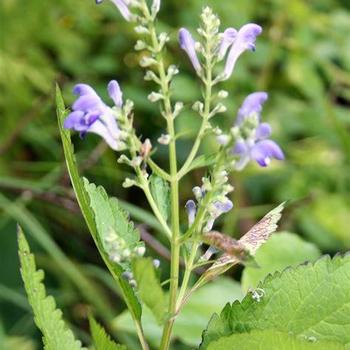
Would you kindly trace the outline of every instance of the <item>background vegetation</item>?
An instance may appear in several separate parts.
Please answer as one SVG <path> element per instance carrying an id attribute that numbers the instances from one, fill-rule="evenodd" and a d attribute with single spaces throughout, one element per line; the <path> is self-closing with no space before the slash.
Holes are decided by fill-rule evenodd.
<path id="1" fill-rule="evenodd" d="M 105 87 L 108 81 L 115 78 L 119 80 L 126 96 L 134 100 L 137 107 L 136 126 L 141 134 L 151 138 L 153 145 L 164 129 L 163 121 L 155 107 L 146 98 L 151 87 L 143 79 L 143 72 L 138 66 L 138 54 L 133 49 L 135 38 L 132 26 L 122 20 L 117 10 L 107 1 L 104 5 L 96 6 L 93 0 L 22 1 L 18 0 L 2 0 L 0 4 L 1 45 L 0 50 L 0 109 L 1 113 L 0 148 L 0 349 L 40 349 L 40 336 L 34 325 L 19 274 L 16 238 L 16 222 L 20 223 L 26 232 L 39 266 L 46 271 L 46 284 L 49 293 L 53 294 L 80 338 L 88 343 L 86 316 L 90 305 L 116 338 L 129 344 L 131 350 L 135 348 L 134 337 L 128 328 L 123 304 L 93 245 L 76 203 L 66 172 L 55 114 L 54 86 L 55 80 L 62 86 L 67 105 L 72 102 L 71 88 L 77 82 L 91 83 L 106 98 Z M 174 95 L 188 104 L 199 95 L 192 69 L 177 44 L 177 31 L 181 25 L 195 29 L 200 9 L 208 3 L 220 14 L 224 26 L 238 27 L 247 22 L 255 22 L 264 26 L 264 33 L 258 41 L 256 54 L 245 53 L 241 58 L 232 79 L 225 83 L 230 94 L 228 115 L 218 120 L 219 125 L 230 125 L 243 98 L 252 91 L 265 90 L 271 95 L 262 116 L 273 124 L 275 138 L 285 150 L 287 160 L 263 170 L 254 165 L 232 179 L 236 189 L 233 195 L 235 209 L 220 222 L 223 231 L 237 238 L 278 202 L 290 200 L 281 225 L 283 230 L 294 232 L 313 245 L 301 248 L 303 259 L 314 259 L 320 252 L 332 254 L 350 249 L 350 113 L 350 3 L 346 0 L 261 0 L 257 1 L 191 0 L 186 2 L 163 0 L 159 27 L 171 33 L 172 41 L 169 47 L 169 62 L 180 62 L 181 76 L 174 82 Z M 82 173 L 92 181 L 104 185 L 111 195 L 148 209 L 144 199 L 139 190 L 122 190 L 121 183 L 128 170 L 116 162 L 117 156 L 93 135 L 82 141 L 76 135 L 74 139 Z M 230 282 L 240 280 L 241 270 L 232 270 L 230 279 L 224 279 L 201 294 L 188 311 L 194 326 L 199 325 L 197 330 L 189 329 L 185 315 L 176 330 L 179 340 L 177 350 L 197 343 L 192 334 L 197 334 L 213 312 L 223 305 L 211 305 L 210 295 L 223 295 L 223 301 L 232 300 L 242 292 Z M 162 273 L 168 273 L 167 251 L 153 226 L 152 218 L 130 207 L 131 214 L 141 226 L 144 238 L 149 244 L 148 254 L 161 256 Z M 191 144 L 191 138 L 199 121 L 188 109 L 178 120 L 177 130 L 185 132 L 179 144 L 180 161 L 184 159 Z M 184 204 L 191 196 L 191 188 L 200 182 L 202 172 L 198 171 L 185 179 L 181 188 L 181 200 Z M 261 261 L 278 260 L 273 254 L 280 249 L 287 251 L 301 243 L 293 238 L 290 244 L 271 246 Z M 159 146 L 156 159 L 166 167 L 167 152 L 165 146 Z M 243 276 L 243 287 L 260 279 L 253 273 Z M 202 149 L 209 152 L 213 149 L 213 140 L 208 139 Z"/>

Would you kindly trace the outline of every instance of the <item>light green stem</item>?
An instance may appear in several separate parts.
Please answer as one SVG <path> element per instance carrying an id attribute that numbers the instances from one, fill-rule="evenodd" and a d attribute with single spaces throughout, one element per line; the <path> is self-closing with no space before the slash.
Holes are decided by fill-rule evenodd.
<path id="1" fill-rule="evenodd" d="M 142 0 L 142 9 L 145 17 L 148 21 L 148 27 L 150 34 L 151 41 L 154 52 L 156 52 L 156 59 L 159 76 L 161 92 L 163 96 L 163 101 L 164 113 L 167 123 L 167 130 L 171 140 L 169 146 L 170 172 L 171 200 L 171 229 L 172 233 L 171 238 L 171 271 L 169 295 L 169 301 L 168 312 L 170 316 L 164 327 L 161 342 L 160 349 L 165 350 L 169 349 L 172 329 L 174 321 L 174 316 L 176 309 L 176 303 L 178 286 L 179 272 L 180 250 L 179 238 L 180 234 L 179 219 L 179 195 L 178 190 L 177 167 L 176 144 L 175 136 L 174 119 L 170 98 L 169 81 L 168 81 L 163 58 L 160 52 L 160 45 L 155 28 L 154 23 L 145 0 Z"/>
<path id="2" fill-rule="evenodd" d="M 179 312 L 183 303 L 183 301 L 188 285 L 191 274 L 193 270 L 193 266 L 196 256 L 199 245 L 198 242 L 194 242 L 192 245 L 189 258 L 187 262 L 186 261 L 186 266 L 184 275 L 178 297 L 176 307 L 176 313 L 180 313 Z"/>
<path id="3" fill-rule="evenodd" d="M 211 49 L 210 42 L 206 42 L 206 60 L 205 67 L 206 75 L 203 81 L 205 86 L 204 103 L 204 113 L 203 113 L 201 126 L 191 150 L 185 162 L 181 168 L 178 173 L 178 179 L 180 180 L 187 172 L 192 163 L 196 156 L 205 133 L 207 127 L 211 109 L 212 95 L 212 88 L 213 84 L 212 79 L 212 68 Z"/>

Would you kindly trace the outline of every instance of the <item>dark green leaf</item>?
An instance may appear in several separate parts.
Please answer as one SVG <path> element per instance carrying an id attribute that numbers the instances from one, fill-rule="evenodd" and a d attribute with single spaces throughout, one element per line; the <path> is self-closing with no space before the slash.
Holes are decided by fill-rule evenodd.
<path id="1" fill-rule="evenodd" d="M 137 283 L 137 288 L 141 299 L 148 307 L 152 312 L 159 324 L 163 323 L 166 310 L 167 303 L 165 295 L 162 289 L 159 281 L 156 275 L 154 266 L 151 258 L 142 258 L 140 259 L 134 259 L 132 265 L 134 277 Z"/>
<path id="2" fill-rule="evenodd" d="M 208 347 L 208 350 L 226 350 L 230 349 L 249 350 L 326 350 L 345 350 L 344 346 L 339 343 L 324 341 L 316 341 L 316 338 L 298 338 L 289 334 L 272 330 L 265 330 L 263 331 L 253 331 L 249 333 L 234 334 L 230 336 L 221 338 L 217 341 L 211 342 Z"/>
<path id="3" fill-rule="evenodd" d="M 296 268 L 290 268 L 281 273 L 277 272 L 272 276 L 268 276 L 258 289 L 249 293 L 241 302 L 236 302 L 231 305 L 227 304 L 219 316 L 214 315 L 203 335 L 203 342 L 200 349 L 207 349 L 210 343 L 233 334 L 250 332 L 256 330 L 273 330 L 308 339 L 314 339 L 318 341 L 329 341 L 338 342 L 349 348 L 350 344 L 350 255 L 340 256 L 330 259 L 327 255 L 313 264 L 301 265 Z"/>

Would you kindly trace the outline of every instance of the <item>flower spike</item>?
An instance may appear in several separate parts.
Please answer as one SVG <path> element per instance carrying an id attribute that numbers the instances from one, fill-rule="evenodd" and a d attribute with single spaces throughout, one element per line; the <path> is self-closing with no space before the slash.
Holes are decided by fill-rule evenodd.
<path id="1" fill-rule="evenodd" d="M 198 73 L 202 70 L 195 48 L 195 42 L 190 32 L 186 29 L 182 27 L 179 31 L 179 39 L 180 47 L 186 52 L 190 59 L 193 66 L 197 73 Z"/>
<path id="2" fill-rule="evenodd" d="M 237 34 L 236 38 L 233 43 L 230 50 L 226 63 L 224 71 L 224 79 L 228 79 L 232 74 L 235 65 L 237 60 L 242 53 L 247 50 L 255 51 L 255 45 L 256 37 L 261 34 L 262 30 L 260 26 L 256 24 L 251 23 L 245 25 L 241 27 Z"/>

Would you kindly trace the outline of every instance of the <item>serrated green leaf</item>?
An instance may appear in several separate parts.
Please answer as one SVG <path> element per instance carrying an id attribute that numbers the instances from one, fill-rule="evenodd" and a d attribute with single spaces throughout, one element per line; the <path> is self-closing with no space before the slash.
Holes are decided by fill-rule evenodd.
<path id="1" fill-rule="evenodd" d="M 155 174 L 152 174 L 150 178 L 150 187 L 152 195 L 157 205 L 159 210 L 165 221 L 167 221 L 169 217 L 170 213 L 170 189 L 169 184 L 167 181 L 160 177 Z"/>
<path id="2" fill-rule="evenodd" d="M 37 326 L 43 334 L 43 341 L 45 350 L 83 350 L 81 342 L 75 339 L 73 332 L 68 328 L 62 318 L 62 313 L 60 309 L 56 308 L 56 304 L 54 298 L 46 295 L 45 287 L 42 282 L 44 275 L 43 270 L 37 270 L 34 257 L 30 252 L 30 248 L 21 228 L 19 226 L 18 233 L 19 256 L 21 267 L 21 273 L 28 299 L 34 314 L 34 320 Z"/>
<path id="3" fill-rule="evenodd" d="M 272 330 L 265 330 L 263 331 L 253 331 L 249 333 L 235 334 L 228 337 L 224 337 L 217 341 L 211 342 L 208 347 L 208 350 L 226 350 L 230 349 L 249 350 L 326 350 L 344 350 L 345 348 L 342 344 L 325 341 L 314 341 L 314 338 L 304 339 L 306 338 L 298 338 L 289 334 Z"/>
<path id="4" fill-rule="evenodd" d="M 96 321 L 92 316 L 89 316 L 89 321 L 91 333 L 96 350 L 125 350 L 127 349 L 125 345 L 120 345 L 114 342 L 106 332 L 104 328 L 99 324 Z"/>
<path id="5" fill-rule="evenodd" d="M 84 184 L 79 174 L 69 130 L 64 129 L 63 126 L 64 120 L 67 114 L 59 87 L 57 85 L 56 90 L 56 95 L 57 113 L 59 128 L 63 146 L 68 172 L 81 210 L 87 225 L 102 258 L 123 293 L 124 299 L 135 320 L 140 321 L 142 312 L 140 304 L 137 299 L 132 288 L 126 280 L 122 276 L 123 271 L 122 267 L 117 264 L 112 264 L 104 250 L 98 235 L 98 231 L 96 226 L 94 213 L 90 205 L 89 196 L 84 187 Z"/>
<path id="6" fill-rule="evenodd" d="M 143 258 L 141 259 L 134 259 L 132 265 L 133 274 L 135 279 L 137 283 L 137 288 L 141 299 L 148 307 L 150 309 L 160 325 L 164 320 L 167 304 L 166 298 L 159 281 L 156 275 L 152 260 L 151 258 Z"/>
<path id="7" fill-rule="evenodd" d="M 255 258 L 259 268 L 246 267 L 243 272 L 242 281 L 242 285 L 245 290 L 256 287 L 259 281 L 261 281 L 270 273 L 283 270 L 289 266 L 295 266 L 306 261 L 313 261 L 321 256 L 320 250 L 314 245 L 305 241 L 295 234 L 287 232 L 279 232 L 271 237 L 257 252 Z"/>
<path id="8" fill-rule="evenodd" d="M 96 185 L 88 182 L 88 180 L 84 178 L 84 186 L 89 198 L 91 207 L 94 213 L 95 221 L 97 229 L 98 238 L 102 245 L 104 250 L 108 255 L 111 258 L 113 254 L 117 254 L 121 259 L 125 253 L 130 257 L 137 248 L 144 246 L 143 242 L 140 242 L 140 234 L 135 228 L 133 224 L 129 219 L 129 215 L 119 204 L 117 198 L 109 198 L 106 192 L 102 186 L 96 187 Z M 118 244 L 115 248 L 114 242 L 109 242 L 108 239 L 113 234 L 118 240 Z M 130 259 L 122 262 L 122 266 L 126 266 L 130 264 Z"/>
<path id="9" fill-rule="evenodd" d="M 290 268 L 281 273 L 277 272 L 273 276 L 269 275 L 259 287 L 260 298 L 254 298 L 253 292 L 248 294 L 241 303 L 237 302 L 226 305 L 220 316 L 214 315 L 203 335 L 203 341 L 200 350 L 208 349 L 210 343 L 221 338 L 232 334 L 249 332 L 255 330 L 274 330 L 302 337 L 311 338 L 320 341 L 327 341 L 338 342 L 344 345 L 346 350 L 350 348 L 350 254 L 343 256 L 337 256 L 332 259 L 327 256 L 320 259 L 313 264 L 301 265 L 296 268 Z"/>

